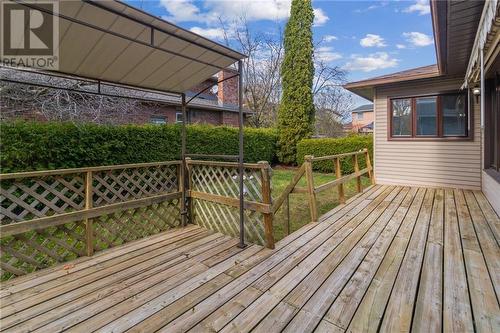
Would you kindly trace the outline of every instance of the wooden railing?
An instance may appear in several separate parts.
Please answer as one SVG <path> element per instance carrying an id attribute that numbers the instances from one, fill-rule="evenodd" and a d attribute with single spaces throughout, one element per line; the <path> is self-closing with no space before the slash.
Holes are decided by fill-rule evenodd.
<path id="1" fill-rule="evenodd" d="M 0 174 L 0 235 L 1 260 L 0 264 L 2 280 L 17 276 L 85 255 L 89 256 L 97 251 L 160 232 L 180 225 L 180 161 L 56 170 L 5 174 Z"/>
<path id="2" fill-rule="evenodd" d="M 233 162 L 221 162 L 194 160 L 186 159 L 187 170 L 187 176 L 189 180 L 189 190 L 188 197 L 192 199 L 189 208 L 192 223 L 198 224 L 206 228 L 237 237 L 239 233 L 239 209 L 238 164 Z M 273 227 L 273 216 L 271 208 L 271 182 L 270 175 L 271 169 L 268 162 L 244 163 L 244 179 L 245 239 L 250 242 L 265 245 L 269 248 L 274 248 Z"/>
<path id="3" fill-rule="evenodd" d="M 186 184 L 187 210 L 187 221 L 235 237 L 239 236 L 239 204 L 238 163 L 194 160 L 186 159 L 186 180 L 182 179 L 182 161 L 162 162 L 5 174 L 0 174 L 0 251 L 1 280 L 5 280 L 83 256 L 91 256 L 95 252 L 167 230 L 181 225 L 181 204 L 182 192 Z M 372 169 L 367 149 L 358 152 L 322 157 L 308 156 L 282 194 L 273 203 L 271 195 L 271 168 L 267 162 L 251 163 L 244 164 L 244 225 L 245 241 L 262 244 L 269 248 L 274 248 L 273 223 L 274 215 L 285 202 L 289 209 L 289 197 L 291 193 L 306 193 L 310 207 L 311 221 L 318 221 L 317 193 L 337 186 L 340 202 L 345 202 L 344 184 L 351 179 L 356 179 L 357 192 L 362 192 L 361 176 L 367 174 L 373 184 Z M 313 162 L 332 161 L 337 179 L 318 186 L 314 185 Z M 341 160 L 345 158 L 353 158 L 354 173 L 347 175 L 341 174 Z M 365 156 L 366 167 L 360 170 L 358 158 L 361 154 Z M 296 186 L 304 175 L 306 180 L 306 187 Z"/>
<path id="4" fill-rule="evenodd" d="M 372 184 L 374 184 L 374 180 L 369 152 L 366 148 L 360 151 L 320 157 L 316 157 L 309 155 L 304 157 L 304 162 L 299 168 L 292 179 L 283 192 L 275 201 L 272 206 L 272 211 L 274 215 L 285 203 L 286 215 L 285 234 L 289 233 L 290 228 L 289 224 L 290 220 L 289 210 L 290 206 L 289 196 L 293 193 L 306 193 L 308 199 L 310 211 L 311 221 L 316 223 L 318 220 L 317 193 L 336 187 L 337 186 L 340 203 L 345 203 L 345 193 L 344 184 L 352 179 L 356 179 L 356 186 L 357 192 L 362 192 L 362 187 L 361 176 L 367 174 Z M 326 183 L 317 186 L 314 184 L 313 169 L 313 162 L 330 161 L 335 172 L 336 179 Z M 352 158 L 354 173 L 347 175 L 342 175 L 342 160 L 346 158 Z M 366 167 L 360 170 L 359 156 L 364 156 Z M 306 180 L 306 187 L 301 187 L 297 186 L 303 176 Z"/>

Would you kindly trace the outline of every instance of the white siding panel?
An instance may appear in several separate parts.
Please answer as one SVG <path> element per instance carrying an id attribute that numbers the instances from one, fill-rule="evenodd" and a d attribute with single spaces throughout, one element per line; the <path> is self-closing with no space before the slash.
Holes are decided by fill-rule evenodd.
<path id="1" fill-rule="evenodd" d="M 396 86 L 387 86 L 375 88 L 375 174 L 377 183 L 384 184 L 413 185 L 435 187 L 446 187 L 476 189 L 481 189 L 481 176 L 480 113 L 478 104 L 474 102 L 473 119 L 473 139 L 466 141 L 389 141 L 387 131 L 388 98 L 393 97 L 411 96 L 458 90 L 463 82 L 459 79 L 446 79 L 442 78 L 415 82 L 400 83 Z"/>
<path id="2" fill-rule="evenodd" d="M 498 215 L 500 216 L 500 184 L 489 175 L 483 171 L 482 184 L 482 190 L 484 194 Z"/>

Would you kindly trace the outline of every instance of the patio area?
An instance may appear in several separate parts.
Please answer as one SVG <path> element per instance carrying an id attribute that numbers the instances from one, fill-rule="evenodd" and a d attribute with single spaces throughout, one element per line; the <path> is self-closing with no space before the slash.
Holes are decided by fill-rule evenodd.
<path id="1" fill-rule="evenodd" d="M 35 331 L 46 332 L 69 331 L 130 332 L 233 331 L 344 332 L 377 331 L 464 332 L 468 331 L 495 332 L 500 330 L 500 313 L 498 299 L 500 284 L 500 253 L 499 248 L 500 220 L 480 191 L 374 185 L 321 217 L 318 223 L 310 223 L 276 243 L 275 250 L 252 244 L 243 249 L 237 247 L 237 239 L 193 225 L 174 229 L 85 257 L 16 278 L 3 284 L 0 292 L 2 330 L 12 332 Z"/>

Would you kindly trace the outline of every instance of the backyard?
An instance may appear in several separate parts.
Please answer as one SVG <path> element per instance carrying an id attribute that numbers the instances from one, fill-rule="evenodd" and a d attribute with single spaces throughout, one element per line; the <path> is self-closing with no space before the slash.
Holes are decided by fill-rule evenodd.
<path id="1" fill-rule="evenodd" d="M 290 195 L 290 210 L 289 233 L 293 232 L 311 221 L 309 206 L 306 193 L 294 193 Z M 272 193 L 273 199 L 277 198 L 283 192 L 298 169 L 293 168 L 276 166 L 273 168 L 272 181 Z M 317 203 L 320 216 L 332 209 L 339 204 L 339 200 L 337 186 L 330 191 L 321 192 L 317 194 Z M 286 206 L 282 206 L 275 214 L 273 224 L 274 234 L 276 241 L 280 240 L 286 236 L 286 229 L 287 215 Z M 314 182 L 315 186 L 323 184 L 335 179 L 335 175 L 331 173 L 324 173 L 314 172 Z M 350 180 L 344 186 L 345 194 L 347 199 L 356 194 L 356 180 Z M 370 183 L 368 178 L 362 177 L 363 188 L 369 187 Z M 306 182 L 305 177 L 302 177 L 297 186 L 305 186 Z"/>

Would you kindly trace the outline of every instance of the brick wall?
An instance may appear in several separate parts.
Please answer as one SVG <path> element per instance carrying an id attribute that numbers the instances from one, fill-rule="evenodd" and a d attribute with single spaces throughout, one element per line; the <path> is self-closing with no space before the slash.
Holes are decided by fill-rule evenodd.
<path id="1" fill-rule="evenodd" d="M 227 80 L 218 84 L 218 99 L 220 103 L 238 105 L 238 99 L 239 95 L 238 88 L 238 76 Z M 229 70 L 223 70 L 218 73 L 218 78 L 219 82 L 224 79 L 232 76 L 236 74 L 237 72 Z"/>

